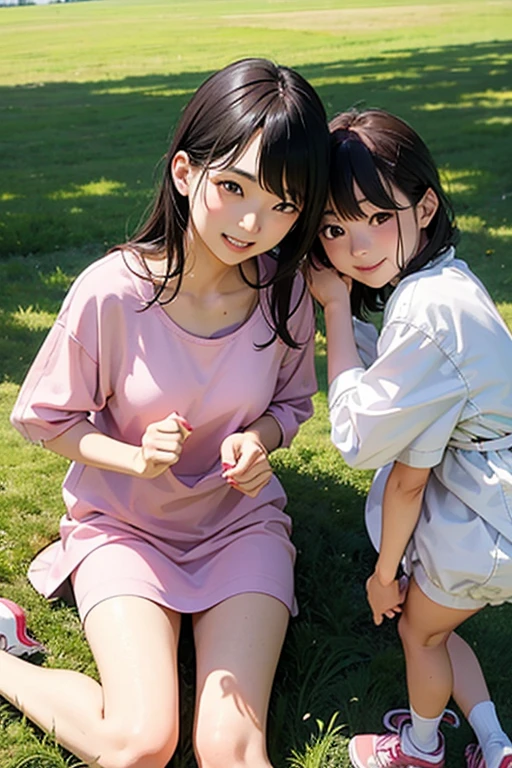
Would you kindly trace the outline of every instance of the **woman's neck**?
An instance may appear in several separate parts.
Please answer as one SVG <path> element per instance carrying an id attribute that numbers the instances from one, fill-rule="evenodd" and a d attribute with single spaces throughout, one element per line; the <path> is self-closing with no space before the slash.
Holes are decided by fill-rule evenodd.
<path id="1" fill-rule="evenodd" d="M 193 248 L 186 251 L 180 292 L 185 291 L 199 299 L 203 296 L 215 294 L 224 294 L 240 290 L 243 286 L 250 288 L 242 277 L 239 264 L 225 265 L 214 256 L 209 250 Z M 164 281 L 168 268 L 168 261 L 167 254 L 163 251 L 151 253 L 144 250 L 140 255 L 155 285 Z M 241 267 L 244 275 L 252 283 L 256 283 L 258 276 L 257 259 L 247 260 Z M 174 291 L 178 277 L 168 280 L 166 293 Z"/>
<path id="2" fill-rule="evenodd" d="M 239 264 L 227 265 L 220 261 L 204 243 L 197 238 L 190 237 L 186 247 L 185 264 L 181 290 L 188 292 L 197 298 L 214 294 L 225 294 L 240 290 L 243 286 L 248 287 L 241 274 Z M 257 269 L 256 258 L 249 260 L 242 265 L 243 274 L 252 282 L 256 282 L 257 276 Z"/>
<path id="3" fill-rule="evenodd" d="M 177 278 L 170 279 L 160 298 L 163 309 L 175 323 L 185 330 L 195 335 L 208 338 L 221 332 L 228 328 L 234 328 L 245 322 L 255 309 L 258 301 L 258 290 L 251 288 L 244 279 L 238 265 L 229 266 L 222 263 L 207 249 L 187 248 L 180 291 L 169 302 L 176 288 Z M 155 280 L 164 279 L 167 267 L 167 259 L 163 256 L 147 263 Z M 258 278 L 257 262 L 255 258 L 244 263 L 242 268 L 245 276 L 250 282 L 256 283 Z"/>

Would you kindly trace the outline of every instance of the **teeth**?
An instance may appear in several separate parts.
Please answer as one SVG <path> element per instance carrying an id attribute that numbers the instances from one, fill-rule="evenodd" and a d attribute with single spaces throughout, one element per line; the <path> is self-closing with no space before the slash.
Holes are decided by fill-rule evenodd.
<path id="1" fill-rule="evenodd" d="M 237 247 L 245 247 L 249 245 L 249 243 L 242 241 L 240 241 L 230 236 L 226 235 L 225 234 L 226 239 Z"/>

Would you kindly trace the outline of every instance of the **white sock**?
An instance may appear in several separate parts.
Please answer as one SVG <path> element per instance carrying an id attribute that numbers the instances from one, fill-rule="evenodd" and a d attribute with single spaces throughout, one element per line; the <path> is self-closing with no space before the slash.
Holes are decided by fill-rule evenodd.
<path id="1" fill-rule="evenodd" d="M 497 768 L 505 755 L 512 754 L 512 744 L 509 738 L 502 728 L 497 715 L 494 703 L 491 701 L 483 701 L 474 706 L 468 716 L 468 720 L 476 735 L 479 743 L 482 749 L 487 768 Z"/>
<path id="2" fill-rule="evenodd" d="M 443 711 L 437 718 L 424 718 L 420 716 L 410 707 L 412 722 L 411 727 L 403 729 L 402 738 L 402 746 L 405 753 L 420 757 L 424 756 L 427 753 L 432 753 L 437 750 L 439 743 L 439 725 L 442 719 Z"/>

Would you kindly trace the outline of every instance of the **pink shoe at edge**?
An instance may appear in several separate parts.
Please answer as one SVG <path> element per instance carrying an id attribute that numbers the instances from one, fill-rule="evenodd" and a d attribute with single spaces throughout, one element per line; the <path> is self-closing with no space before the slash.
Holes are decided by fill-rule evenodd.
<path id="1" fill-rule="evenodd" d="M 352 765 L 356 768 L 444 768 L 444 738 L 439 733 L 439 746 L 437 750 L 429 755 L 430 760 L 405 754 L 401 746 L 400 733 L 387 733 L 382 735 L 368 734 L 358 735 L 352 738 L 349 743 L 349 754 Z"/>
<path id="2" fill-rule="evenodd" d="M 33 639 L 27 634 L 25 612 L 21 607 L 12 601 L 4 598 L 0 598 L 0 649 L 18 657 L 31 655 L 35 653 L 45 653 L 44 646 L 40 643 Z"/>
<path id="3" fill-rule="evenodd" d="M 475 743 L 471 743 L 466 746 L 465 752 L 466 768 L 486 768 L 486 765 L 480 745 Z M 499 768 L 512 768 L 512 755 L 510 754 L 502 758 Z"/>

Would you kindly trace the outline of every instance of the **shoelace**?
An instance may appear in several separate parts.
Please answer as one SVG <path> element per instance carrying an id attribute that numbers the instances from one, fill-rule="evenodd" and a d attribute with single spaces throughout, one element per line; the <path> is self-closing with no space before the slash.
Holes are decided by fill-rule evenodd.
<path id="1" fill-rule="evenodd" d="M 377 752 L 377 758 L 382 767 L 397 765 L 396 764 L 398 760 L 403 757 L 399 737 L 394 734 L 380 736 Z"/>

